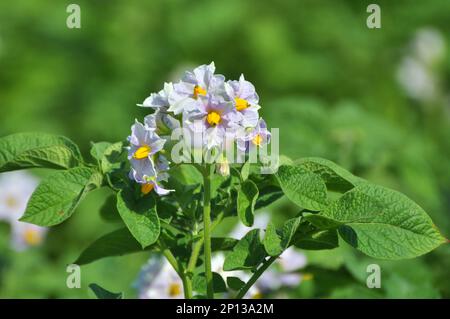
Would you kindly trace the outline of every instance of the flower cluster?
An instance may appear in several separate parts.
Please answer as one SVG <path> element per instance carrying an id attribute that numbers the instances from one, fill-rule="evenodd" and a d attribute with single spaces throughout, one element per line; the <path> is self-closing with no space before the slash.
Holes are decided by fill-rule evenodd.
<path id="1" fill-rule="evenodd" d="M 226 147 L 234 146 L 243 151 L 262 146 L 270 142 L 270 134 L 263 119 L 259 117 L 259 98 L 254 86 L 241 75 L 238 81 L 225 81 L 224 76 L 215 74 L 215 66 L 212 62 L 210 65 L 202 65 L 191 71 L 187 71 L 178 83 L 165 83 L 163 89 L 157 93 L 152 94 L 139 106 L 152 108 L 155 112 L 145 117 L 143 125 L 137 121 L 132 127 L 132 133 L 129 139 L 130 144 L 128 157 L 131 163 L 130 177 L 140 184 L 143 194 L 147 193 L 154 189 L 158 195 L 164 195 L 171 191 L 162 187 L 160 182 L 166 180 L 168 176 L 169 161 L 163 154 L 168 153 L 166 147 L 170 146 L 172 132 L 178 128 L 185 128 L 192 134 L 201 134 L 201 144 L 190 145 L 205 151 L 215 149 L 219 154 L 225 152 Z"/>

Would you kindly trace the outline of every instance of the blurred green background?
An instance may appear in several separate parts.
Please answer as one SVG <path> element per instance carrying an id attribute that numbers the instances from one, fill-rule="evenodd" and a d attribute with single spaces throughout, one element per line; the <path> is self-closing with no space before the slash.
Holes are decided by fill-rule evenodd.
<path id="1" fill-rule="evenodd" d="M 445 235 L 450 235 L 450 2 L 446 0 L 375 1 L 381 8 L 381 29 L 368 29 L 366 6 L 373 1 L 265 0 L 190 1 L 186 0 L 118 1 L 77 1 L 81 8 L 81 29 L 67 29 L 66 24 L 68 1 L 0 1 L 0 136 L 23 131 L 41 131 L 66 135 L 81 145 L 82 150 L 88 157 L 89 141 L 116 141 L 125 139 L 135 118 L 141 118 L 147 113 L 137 106 L 152 92 L 160 90 L 164 81 L 175 80 L 184 70 L 215 60 L 218 72 L 233 80 L 242 73 L 255 84 L 260 97 L 263 116 L 270 127 L 280 127 L 281 153 L 294 158 L 309 156 L 325 157 L 374 182 L 402 191 L 424 207 Z M 82 267 L 82 289 L 66 288 L 66 268 L 90 242 L 118 226 L 100 220 L 98 211 L 108 192 L 100 190 L 91 194 L 68 222 L 51 229 L 44 246 L 17 253 L 9 250 L 8 227 L 0 226 L 0 298 L 62 298 L 93 297 L 86 285 L 95 282 L 112 291 L 125 291 L 127 297 L 135 296 L 132 284 L 147 257 L 144 253 L 104 260 Z M 314 278 L 288 294 L 293 297 L 369 298 L 450 297 L 450 248 L 448 244 L 421 258 L 398 262 L 378 262 L 382 268 L 382 289 L 366 289 L 366 266 L 374 261 L 343 248 L 330 252 L 308 253 L 308 271 L 314 274 Z M 296 208 L 282 200 L 269 208 L 274 215 L 296 214 Z"/>

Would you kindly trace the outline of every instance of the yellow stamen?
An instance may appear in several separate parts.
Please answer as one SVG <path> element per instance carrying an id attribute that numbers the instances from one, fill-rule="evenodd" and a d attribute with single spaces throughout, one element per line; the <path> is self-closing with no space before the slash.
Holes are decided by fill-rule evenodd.
<path id="1" fill-rule="evenodd" d="M 139 147 L 135 152 L 133 156 L 133 158 L 140 160 L 143 159 L 147 158 L 151 151 L 151 150 L 150 146 L 146 145 L 142 145 L 144 146 Z"/>
<path id="2" fill-rule="evenodd" d="M 23 236 L 24 240 L 28 245 L 33 246 L 40 244 L 42 239 L 40 235 L 37 230 L 33 229 L 28 229 L 24 232 Z"/>
<path id="3" fill-rule="evenodd" d="M 176 283 L 171 283 L 169 286 L 168 292 L 169 296 L 174 297 L 175 297 L 181 294 L 181 288 L 180 284 Z"/>
<path id="4" fill-rule="evenodd" d="M 211 126 L 215 126 L 219 124 L 221 120 L 221 118 L 220 114 L 214 111 L 208 113 L 206 120 Z"/>
<path id="5" fill-rule="evenodd" d="M 241 111 L 249 107 L 249 104 L 247 100 L 240 98 L 235 98 L 236 108 L 239 111 Z"/>
<path id="6" fill-rule="evenodd" d="M 197 99 L 199 95 L 203 95 L 203 96 L 207 94 L 206 90 L 201 87 L 197 85 L 195 85 L 193 93 L 194 98 Z"/>
<path id="7" fill-rule="evenodd" d="M 302 277 L 303 280 L 305 281 L 312 280 L 314 277 L 315 276 L 311 273 L 304 273 Z"/>
<path id="8" fill-rule="evenodd" d="M 8 196 L 6 199 L 6 206 L 8 206 L 10 208 L 16 208 L 18 205 L 18 200 L 13 196 Z"/>
<path id="9" fill-rule="evenodd" d="M 260 146 L 262 144 L 263 140 L 262 136 L 259 134 L 257 134 L 252 140 L 253 144 L 257 146 Z"/>
<path id="10" fill-rule="evenodd" d="M 141 193 L 143 193 L 145 195 L 149 193 L 154 189 L 154 185 L 151 183 L 145 183 L 147 184 L 142 184 L 141 187 Z"/>
<path id="11" fill-rule="evenodd" d="M 260 292 L 258 292 L 252 295 L 252 299 L 261 299 L 263 298 L 263 294 Z"/>

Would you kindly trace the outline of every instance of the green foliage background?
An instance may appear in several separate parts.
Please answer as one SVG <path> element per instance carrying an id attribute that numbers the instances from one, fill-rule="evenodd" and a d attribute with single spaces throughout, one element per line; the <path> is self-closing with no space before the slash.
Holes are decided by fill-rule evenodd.
<path id="1" fill-rule="evenodd" d="M 280 127 L 281 152 L 293 158 L 308 156 L 325 157 L 374 182 L 402 191 L 423 206 L 446 236 L 450 235 L 450 105 L 448 101 L 450 77 L 450 2 L 446 0 L 416 1 L 377 1 L 382 11 L 382 29 L 371 30 L 366 27 L 368 1 L 296 0 L 268 1 L 264 0 L 190 1 L 185 0 L 119 1 L 76 1 L 81 7 L 82 29 L 66 28 L 68 1 L 17 1 L 0 1 L 0 136 L 23 131 L 41 131 L 66 135 L 82 146 L 83 153 L 88 157 L 89 141 L 116 141 L 125 139 L 135 118 L 142 118 L 147 112 L 134 105 L 162 87 L 163 81 L 174 80 L 183 71 L 199 64 L 215 61 L 218 72 L 229 78 L 238 78 L 241 72 L 255 84 L 261 98 L 262 114 L 270 127 Z M 93 281 L 113 291 L 124 291 L 128 298 L 136 295 L 131 285 L 146 257 L 145 253 L 104 260 L 82 267 L 82 289 L 67 289 L 65 269 L 91 241 L 117 227 L 101 220 L 98 211 L 108 192 L 100 190 L 88 196 L 71 220 L 52 229 L 44 247 L 14 254 L 9 248 L 8 229 L 4 224 L 0 228 L 0 297 L 48 297 L 59 298 L 92 297 L 87 285 Z M 287 295 L 294 297 L 429 298 L 450 297 L 450 247 L 446 245 L 421 258 L 398 262 L 378 262 L 342 247 L 333 251 L 309 253 L 308 270 L 314 277 Z M 445 55 L 435 67 L 439 98 L 426 102 L 410 99 L 395 78 L 401 60 L 411 52 L 411 42 L 420 28 L 434 28 L 445 40 Z M 366 289 L 366 266 L 374 261 L 382 266 L 382 289 Z M 284 219 L 297 213 L 293 205 L 282 199 L 270 208 L 275 218 Z M 47 174 L 39 169 L 38 175 Z"/>

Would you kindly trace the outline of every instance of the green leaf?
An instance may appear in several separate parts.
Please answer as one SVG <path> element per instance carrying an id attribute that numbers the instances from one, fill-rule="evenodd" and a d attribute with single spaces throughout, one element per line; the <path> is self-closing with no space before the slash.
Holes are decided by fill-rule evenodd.
<path id="1" fill-rule="evenodd" d="M 280 198 L 284 195 L 283 191 L 279 187 L 270 185 L 271 186 L 264 187 L 261 189 L 259 189 L 259 195 L 256 202 L 255 207 L 255 209 L 259 209 L 267 206 L 271 204 Z"/>
<path id="2" fill-rule="evenodd" d="M 89 191 L 98 187 L 101 185 L 102 177 L 98 172 L 89 168 L 78 167 L 63 171 L 59 171 L 47 177 L 41 182 L 32 195 L 28 203 L 26 211 L 20 220 L 42 226 L 50 226 L 58 224 L 62 222 L 71 216 L 79 203 Z"/>
<path id="3" fill-rule="evenodd" d="M 422 208 L 404 195 L 395 191 L 379 186 L 366 183 L 358 186 L 345 194 L 320 214 L 344 225 L 339 228 L 340 235 L 351 245 L 369 256 L 384 259 L 399 259 L 416 257 L 431 251 L 447 240 L 441 235 L 432 221 Z"/>
<path id="4" fill-rule="evenodd" d="M 231 276 L 226 278 L 228 287 L 232 289 L 233 290 L 237 291 L 241 289 L 245 284 L 246 283 L 239 278 L 237 277 L 233 277 Z"/>
<path id="5" fill-rule="evenodd" d="M 99 142 L 95 143 L 91 143 L 92 146 L 91 147 L 90 153 L 94 159 L 98 160 L 100 162 L 103 156 L 105 151 L 111 144 L 110 142 Z"/>
<path id="6" fill-rule="evenodd" d="M 243 164 L 241 169 L 241 173 L 240 173 L 242 181 L 246 181 L 248 179 L 250 172 L 250 165 L 251 167 L 250 161 L 248 161 Z"/>
<path id="7" fill-rule="evenodd" d="M 117 208 L 121 217 L 131 233 L 142 246 L 144 248 L 154 243 L 158 239 L 160 232 L 160 222 L 157 214 L 155 200 L 150 196 L 145 196 L 138 198 L 136 198 L 131 190 L 126 189 L 119 192 L 117 196 Z"/>
<path id="8" fill-rule="evenodd" d="M 78 166 L 83 161 L 77 145 L 65 137 L 41 133 L 19 133 L 0 138 L 0 172 L 10 171 L 29 168 L 38 167 L 66 169 Z"/>
<path id="9" fill-rule="evenodd" d="M 106 221 L 113 222 L 121 221 L 121 217 L 117 209 L 117 201 L 116 196 L 115 194 L 111 194 L 111 195 L 107 197 L 104 203 L 101 207 L 100 210 L 100 217 Z"/>
<path id="10" fill-rule="evenodd" d="M 337 232 L 334 228 L 330 230 L 322 230 L 309 234 L 301 236 L 296 237 L 294 243 L 296 247 L 307 250 L 316 250 L 333 249 L 339 247 Z"/>
<path id="11" fill-rule="evenodd" d="M 254 210 L 255 206 L 259 193 L 258 189 L 254 182 L 247 180 L 241 184 L 241 187 L 238 193 L 237 200 L 237 209 L 238 215 L 244 225 L 249 226 L 253 226 L 254 216 Z"/>
<path id="12" fill-rule="evenodd" d="M 304 219 L 309 222 L 317 228 L 323 230 L 331 229 L 335 229 L 342 225 L 343 224 L 334 220 L 326 217 L 320 214 L 309 214 L 303 216 Z"/>
<path id="13" fill-rule="evenodd" d="M 305 169 L 321 177 L 324 181 L 328 189 L 331 190 L 341 192 L 345 192 L 362 183 L 364 180 L 360 178 L 355 176 L 346 170 L 335 163 L 331 161 L 321 158 L 317 158 L 311 157 L 309 158 L 303 158 L 297 161 L 296 160 L 296 165 Z"/>
<path id="14" fill-rule="evenodd" d="M 281 254 L 284 250 L 288 248 L 294 235 L 299 227 L 301 218 L 293 218 L 286 221 L 281 230 L 277 230 L 273 224 L 269 223 L 266 230 L 266 234 L 263 242 L 265 249 L 269 256 L 277 256 Z"/>
<path id="15" fill-rule="evenodd" d="M 211 240 L 211 249 L 213 252 L 216 251 L 225 251 L 232 250 L 234 247 L 238 242 L 239 241 L 233 238 L 217 237 L 212 237 Z"/>
<path id="16" fill-rule="evenodd" d="M 123 162 L 126 158 L 126 153 L 122 142 L 118 142 L 108 146 L 104 151 L 100 161 L 101 168 L 102 172 L 107 173 L 115 170 L 120 168 Z"/>
<path id="17" fill-rule="evenodd" d="M 231 253 L 226 256 L 223 268 L 224 271 L 239 270 L 245 270 L 252 269 L 259 265 L 264 259 L 266 257 L 266 253 L 264 249 L 264 246 L 261 241 L 259 229 L 253 229 L 248 232 L 236 245 L 233 249 Z"/>
<path id="18" fill-rule="evenodd" d="M 144 251 L 141 246 L 132 235 L 127 228 L 124 227 L 107 234 L 99 238 L 84 250 L 74 263 L 81 266 L 98 260 L 103 258 L 117 256 L 121 256 L 127 254 Z M 157 251 L 157 245 L 151 245 L 144 250 L 146 251 Z"/>
<path id="19" fill-rule="evenodd" d="M 203 179 L 202 175 L 194 166 L 186 164 L 182 164 L 180 165 L 170 169 L 170 175 L 171 177 L 176 179 L 181 183 L 185 185 L 190 185 L 201 184 L 203 183 Z"/>
<path id="20" fill-rule="evenodd" d="M 98 299 L 123 299 L 124 296 L 123 293 L 114 293 L 109 291 L 94 283 L 90 284 L 89 285 L 90 290 L 91 289 Z"/>
<path id="21" fill-rule="evenodd" d="M 206 294 L 206 280 L 205 273 L 203 272 L 198 274 L 194 275 L 192 283 L 193 289 L 195 291 L 198 293 L 202 294 Z M 213 277 L 213 284 L 214 292 L 216 293 L 220 293 L 227 292 L 226 284 L 221 275 L 215 272 L 212 273 Z"/>
<path id="22" fill-rule="evenodd" d="M 317 175 L 308 171 L 301 167 L 282 165 L 276 174 L 281 187 L 285 195 L 293 202 L 301 207 L 312 210 L 320 210 L 327 206 L 327 189 L 325 184 L 321 178 Z"/>

